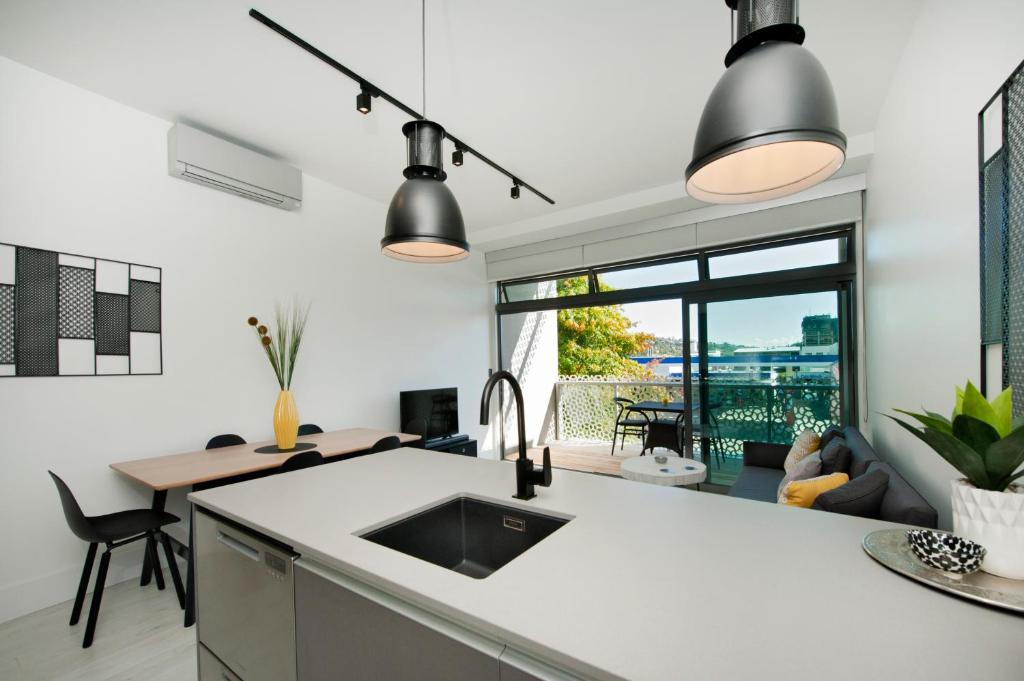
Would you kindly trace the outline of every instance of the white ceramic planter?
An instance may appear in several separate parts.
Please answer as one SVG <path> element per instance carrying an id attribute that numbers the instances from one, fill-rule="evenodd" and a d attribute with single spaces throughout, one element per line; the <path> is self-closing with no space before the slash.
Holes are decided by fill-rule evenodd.
<path id="1" fill-rule="evenodd" d="M 981 544 L 987 551 L 981 567 L 983 571 L 1002 577 L 1014 579 L 1024 579 L 1024 487 L 1013 485 L 1004 493 L 978 489 L 964 480 L 953 480 L 952 485 L 952 508 L 954 533 Z"/>

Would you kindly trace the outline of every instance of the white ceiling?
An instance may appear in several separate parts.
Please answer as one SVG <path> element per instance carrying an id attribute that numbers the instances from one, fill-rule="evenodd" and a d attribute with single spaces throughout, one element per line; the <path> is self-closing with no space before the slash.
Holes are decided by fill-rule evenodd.
<path id="1" fill-rule="evenodd" d="M 558 202 L 553 208 L 524 190 L 520 201 L 510 201 L 508 180 L 470 157 L 462 168 L 449 168 L 449 184 L 462 206 L 469 233 L 542 217 L 550 213 L 677 182 L 683 196 L 682 177 L 705 98 L 724 69 L 722 60 L 729 45 L 729 13 L 722 0 L 557 0 L 486 2 L 479 0 L 427 0 L 427 114 Z M 416 0 L 335 1 L 289 0 L 153 0 L 0 0 L 0 54 L 159 117 L 190 122 L 284 159 L 313 175 L 385 203 L 402 180 L 405 155 L 401 126 L 408 118 L 378 98 L 369 117 L 354 111 L 356 85 L 246 15 L 252 5 L 418 110 L 420 106 L 420 3 Z M 894 67 L 919 9 L 919 0 L 805 0 L 801 9 L 809 47 L 827 68 L 838 97 L 842 128 L 851 137 L 872 131 Z"/>

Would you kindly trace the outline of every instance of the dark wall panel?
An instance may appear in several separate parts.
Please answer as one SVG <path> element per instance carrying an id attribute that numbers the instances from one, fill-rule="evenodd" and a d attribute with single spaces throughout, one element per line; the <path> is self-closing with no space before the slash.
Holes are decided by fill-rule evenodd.
<path id="1" fill-rule="evenodd" d="M 128 355 L 130 350 L 129 341 L 129 297 L 125 295 L 106 293 L 97 293 L 95 303 L 96 325 L 96 355 Z"/>
<path id="2" fill-rule="evenodd" d="M 57 336 L 58 316 L 57 294 L 58 288 L 58 255 L 54 252 L 18 247 L 16 251 L 16 282 L 15 349 L 16 373 L 20 376 L 49 376 L 58 374 Z"/>

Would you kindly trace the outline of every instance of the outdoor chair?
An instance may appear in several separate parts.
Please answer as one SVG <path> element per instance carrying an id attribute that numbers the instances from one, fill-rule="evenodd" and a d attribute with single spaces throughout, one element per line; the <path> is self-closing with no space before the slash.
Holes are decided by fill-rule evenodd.
<path id="1" fill-rule="evenodd" d="M 611 454 L 615 455 L 616 440 L 621 437 L 620 452 L 624 447 L 624 440 L 627 435 L 640 438 L 641 442 L 645 442 L 647 431 L 648 420 L 644 414 L 638 414 L 628 411 L 628 406 L 634 404 L 633 400 L 617 396 L 614 400 L 617 410 L 612 442 Z"/>

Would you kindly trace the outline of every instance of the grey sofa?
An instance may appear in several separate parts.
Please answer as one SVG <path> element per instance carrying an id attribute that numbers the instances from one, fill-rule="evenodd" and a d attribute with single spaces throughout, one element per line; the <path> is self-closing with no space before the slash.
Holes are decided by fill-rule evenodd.
<path id="1" fill-rule="evenodd" d="M 933 528 L 937 527 L 937 511 L 889 465 L 879 459 L 872 448 L 856 428 L 847 426 L 841 434 L 850 450 L 851 455 L 848 473 L 851 480 L 877 469 L 884 470 L 890 478 L 880 508 L 879 519 L 888 521 Z M 744 442 L 743 449 L 744 465 L 728 496 L 776 503 L 778 487 L 785 474 L 783 463 L 790 449 L 789 445 L 754 442 Z"/>

